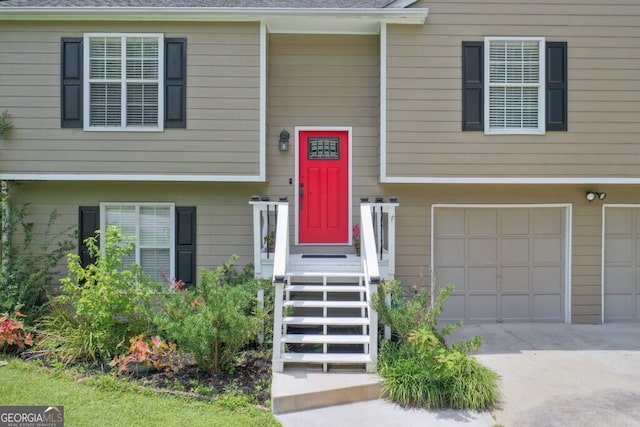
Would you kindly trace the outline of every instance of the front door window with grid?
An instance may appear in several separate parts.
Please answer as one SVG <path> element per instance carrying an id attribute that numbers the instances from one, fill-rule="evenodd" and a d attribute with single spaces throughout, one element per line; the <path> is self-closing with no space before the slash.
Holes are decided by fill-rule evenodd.
<path id="1" fill-rule="evenodd" d="M 145 272 L 153 279 L 162 283 L 166 277 L 174 277 L 174 238 L 175 234 L 174 209 L 173 205 L 165 204 L 102 204 L 104 223 L 102 229 L 105 230 L 108 226 L 115 225 L 121 229 L 124 236 L 136 236 L 135 249 L 131 256 L 123 260 L 123 268 L 129 268 L 134 262 L 140 265 Z"/>
<path id="2" fill-rule="evenodd" d="M 161 35 L 147 34 L 118 35 L 114 34 L 87 34 L 85 38 L 85 73 L 89 76 L 85 80 L 85 109 L 88 113 L 85 118 L 85 130 L 162 130 L 163 80 L 163 39 Z"/>
<path id="3" fill-rule="evenodd" d="M 489 134 L 512 134 L 516 133 L 535 134 L 544 133 L 544 38 L 526 38 L 520 39 L 489 37 L 485 41 L 485 75 L 488 81 L 485 87 L 485 132 Z"/>

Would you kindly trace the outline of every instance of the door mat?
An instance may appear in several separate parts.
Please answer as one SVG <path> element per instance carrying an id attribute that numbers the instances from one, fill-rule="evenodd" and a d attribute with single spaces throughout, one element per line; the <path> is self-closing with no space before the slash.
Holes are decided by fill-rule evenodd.
<path id="1" fill-rule="evenodd" d="M 348 257 L 344 254 L 340 255 L 336 255 L 320 254 L 304 254 L 303 253 L 302 258 L 314 258 L 329 259 L 333 259 L 338 258 L 345 259 Z"/>

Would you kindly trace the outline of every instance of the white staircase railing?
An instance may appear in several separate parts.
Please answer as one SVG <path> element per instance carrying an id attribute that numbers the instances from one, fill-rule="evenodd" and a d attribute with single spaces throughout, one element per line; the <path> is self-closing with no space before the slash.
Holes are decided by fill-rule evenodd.
<path id="1" fill-rule="evenodd" d="M 394 278 L 395 274 L 395 209 L 399 204 L 397 198 L 393 197 L 386 203 L 382 198 L 377 197 L 374 202 L 369 202 L 368 198 L 361 199 L 361 208 L 364 206 L 368 207 L 366 214 L 361 209 L 361 221 L 363 221 L 365 216 L 371 219 L 371 223 L 375 245 L 374 257 L 378 260 L 381 278 L 390 279 Z"/>

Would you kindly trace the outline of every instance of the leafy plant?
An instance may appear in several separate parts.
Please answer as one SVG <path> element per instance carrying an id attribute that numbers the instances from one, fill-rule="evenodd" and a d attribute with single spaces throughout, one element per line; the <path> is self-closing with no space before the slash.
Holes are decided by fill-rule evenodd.
<path id="1" fill-rule="evenodd" d="M 142 333 L 129 339 L 130 344 L 125 353 L 115 358 L 111 361 L 110 366 L 118 366 L 118 374 L 129 373 L 133 362 L 141 364 L 143 367 L 148 368 L 152 367 L 158 369 L 162 367 L 162 362 L 161 358 L 166 355 L 169 350 L 175 350 L 175 344 L 168 344 L 158 336 L 154 336 L 149 339 Z M 121 341 L 117 347 L 124 346 L 124 341 Z"/>
<path id="2" fill-rule="evenodd" d="M 33 345 L 32 333 L 25 331 L 23 322 L 14 318 L 11 318 L 7 313 L 0 318 L 0 352 L 5 352 L 18 349 L 23 349 L 27 346 Z M 18 311 L 14 316 L 23 318 L 27 316 Z"/>
<path id="3" fill-rule="evenodd" d="M 38 237 L 34 232 L 34 223 L 28 221 L 29 211 L 29 205 L 25 204 L 18 208 L 10 206 L 5 232 L 10 236 L 21 235 L 21 242 L 2 246 L 2 258 L 7 262 L 0 281 L 0 312 L 15 310 L 18 306 L 20 311 L 26 313 L 29 323 L 35 322 L 49 311 L 49 291 L 53 278 L 56 273 L 55 268 L 68 252 L 74 249 L 75 245 L 72 239 L 75 233 L 74 226 L 64 228 L 59 231 L 54 231 L 56 221 L 60 216 L 56 209 L 50 213 L 47 224 L 43 232 Z M 9 199 L 5 198 L 2 203 L 10 203 Z"/>
<path id="4" fill-rule="evenodd" d="M 163 315 L 158 317 L 158 323 L 177 344 L 182 350 L 193 353 L 199 368 L 219 372 L 231 365 L 240 349 L 254 339 L 258 334 L 265 311 L 257 308 L 256 293 L 262 281 L 254 279 L 248 270 L 239 273 L 233 268 L 238 256 L 234 255 L 222 266 L 209 270 L 202 269 L 200 282 L 196 286 L 186 290 L 182 288 L 177 289 L 165 305 Z"/>
<path id="5" fill-rule="evenodd" d="M 428 307 L 428 297 L 426 292 L 418 292 L 409 298 L 405 298 L 400 290 L 399 282 L 381 285 L 382 292 L 374 298 L 374 308 L 379 312 L 381 321 L 392 326 L 397 334 L 395 341 L 383 341 L 378 364 L 380 374 L 384 380 L 383 391 L 390 399 L 404 406 L 434 408 L 475 409 L 479 410 L 491 408 L 500 399 L 497 383 L 498 375 L 480 363 L 468 354 L 481 346 L 481 337 L 475 336 L 470 341 L 447 345 L 445 337 L 461 325 L 461 322 L 446 325 L 442 330 L 438 331 L 438 320 L 446 300 L 453 290 L 453 285 L 449 284 L 440 290 L 432 307 Z M 385 300 L 390 300 L 391 304 L 386 304 Z"/>
<path id="6" fill-rule="evenodd" d="M 64 355 L 64 361 L 71 362 L 74 358 L 85 359 L 109 358 L 116 350 L 118 342 L 139 332 L 152 329 L 152 305 L 154 295 L 161 292 L 161 285 L 153 281 L 134 263 L 130 269 L 123 268 L 122 258 L 130 255 L 134 248 L 133 239 L 125 238 L 118 227 L 111 226 L 105 231 L 103 251 L 98 246 L 97 237 L 89 237 L 85 242 L 92 257 L 97 261 L 83 268 L 79 255 L 75 254 L 68 254 L 68 276 L 61 280 L 63 294 L 55 298 L 56 310 L 40 324 L 46 332 L 41 346 L 53 354 Z"/>

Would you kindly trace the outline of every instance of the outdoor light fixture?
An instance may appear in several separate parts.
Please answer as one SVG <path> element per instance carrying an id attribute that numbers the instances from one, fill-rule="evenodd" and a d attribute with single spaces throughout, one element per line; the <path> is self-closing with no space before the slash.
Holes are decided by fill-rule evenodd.
<path id="1" fill-rule="evenodd" d="M 282 151 L 288 151 L 289 149 L 289 144 L 290 134 L 284 129 L 280 132 L 279 139 L 279 150 Z"/>
<path id="2" fill-rule="evenodd" d="M 604 200 L 606 197 L 606 193 L 602 192 L 598 192 L 588 191 L 586 194 L 586 198 L 588 201 L 592 201 L 596 199 L 597 198 L 600 200 Z"/>

